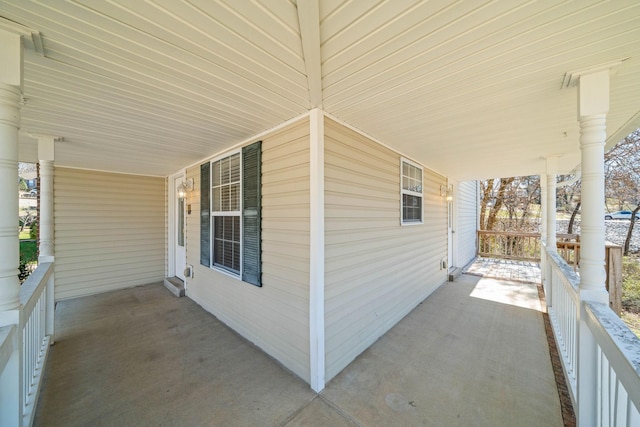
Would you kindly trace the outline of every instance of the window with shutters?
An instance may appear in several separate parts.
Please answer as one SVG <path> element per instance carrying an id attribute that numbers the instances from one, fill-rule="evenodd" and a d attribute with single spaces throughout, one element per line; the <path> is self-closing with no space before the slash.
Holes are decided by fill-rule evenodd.
<path id="1" fill-rule="evenodd" d="M 402 224 L 406 225 L 411 224 L 421 224 L 423 221 L 423 180 L 422 167 L 405 159 L 401 159 L 401 196 Z"/>
<path id="2" fill-rule="evenodd" d="M 261 173 L 261 143 L 257 142 L 225 157 L 202 165 L 201 172 L 201 264 L 238 276 L 244 281 L 257 286 L 261 286 Z"/>

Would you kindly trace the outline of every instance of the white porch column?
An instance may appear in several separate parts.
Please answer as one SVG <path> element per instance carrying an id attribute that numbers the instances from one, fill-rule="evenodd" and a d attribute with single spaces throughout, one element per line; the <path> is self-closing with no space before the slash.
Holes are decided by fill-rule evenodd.
<path id="1" fill-rule="evenodd" d="M 550 271 L 548 270 L 546 254 L 545 250 L 547 242 L 547 219 L 548 215 L 547 190 L 547 176 L 544 172 L 539 175 L 540 181 L 540 238 L 541 242 L 540 259 L 541 279 L 544 290 L 547 308 L 552 307 L 552 300 L 551 302 L 552 294 L 549 285 L 551 283 L 549 279 Z"/>
<path id="2" fill-rule="evenodd" d="M 49 262 L 53 261 L 54 253 L 54 231 L 53 208 L 53 179 L 54 143 L 62 138 L 46 135 L 34 135 L 38 140 L 38 155 L 40 167 L 40 187 L 39 192 L 40 202 L 39 225 L 39 262 Z"/>
<path id="3" fill-rule="evenodd" d="M 541 224 L 540 231 L 542 244 L 547 242 L 547 181 L 547 177 L 544 173 L 540 175 L 540 187 L 541 195 L 540 193 L 541 217 Z"/>
<path id="4" fill-rule="evenodd" d="M 604 148 L 606 140 L 606 133 L 605 129 L 606 115 L 609 109 L 609 69 L 595 73 L 581 76 L 579 82 L 579 109 L 582 180 L 582 193 L 581 222 L 580 289 L 586 300 L 596 301 L 608 303 L 605 284 L 606 279 L 605 260 L 604 185 Z"/>
<path id="5" fill-rule="evenodd" d="M 547 223 L 546 230 L 546 238 L 547 250 L 551 252 L 557 252 L 556 233 L 556 189 L 557 157 L 550 157 L 546 159 L 546 202 L 546 219 Z"/>
<path id="6" fill-rule="evenodd" d="M 604 201 L 604 148 L 606 140 L 605 123 L 609 105 L 609 69 L 584 75 L 579 79 L 579 110 L 582 181 L 581 238 L 580 273 L 580 301 L 578 335 L 577 397 L 578 405 L 576 412 L 577 424 L 581 426 L 597 426 L 598 380 L 598 358 L 595 338 L 585 320 L 586 316 L 584 300 L 608 304 L 608 296 L 605 285 L 606 273 L 604 268 L 605 248 Z"/>
<path id="7" fill-rule="evenodd" d="M 18 133 L 20 122 L 19 104 L 21 99 L 22 81 L 22 43 L 19 35 L 0 30 L 0 326 L 15 325 L 19 327 L 21 314 L 19 296 L 20 287 L 18 278 L 19 256 L 19 243 L 17 222 L 18 208 Z M 19 329 L 14 332 L 13 348 L 0 381 L 0 424 L 10 426 L 22 426 L 23 395 L 22 390 L 22 331 Z"/>
<path id="8" fill-rule="evenodd" d="M 62 140 L 61 137 L 46 135 L 31 135 L 38 139 L 38 154 L 40 169 L 39 196 L 40 197 L 39 220 L 39 262 L 53 262 L 55 257 L 54 236 L 54 213 L 53 209 L 54 201 L 54 192 L 53 188 L 54 172 L 54 146 L 56 141 Z M 52 273 L 46 288 L 47 317 L 46 318 L 46 334 L 50 336 L 50 345 L 54 344 L 55 340 L 54 336 L 55 330 L 54 326 L 55 322 L 54 318 L 55 304 L 55 273 Z"/>
<path id="9" fill-rule="evenodd" d="M 19 245 L 17 221 L 18 209 L 18 132 L 20 121 L 19 105 L 21 98 L 22 68 L 22 47 L 21 40 L 19 35 L 0 30 L 0 209 L 0 312 L 19 307 L 19 282 L 18 278 L 19 256 Z M 0 326 L 4 322 L 0 318 Z"/>

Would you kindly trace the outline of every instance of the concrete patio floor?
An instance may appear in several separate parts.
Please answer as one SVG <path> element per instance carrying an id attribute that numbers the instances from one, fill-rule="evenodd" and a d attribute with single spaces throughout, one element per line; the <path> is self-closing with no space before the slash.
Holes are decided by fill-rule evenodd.
<path id="1" fill-rule="evenodd" d="M 446 283 L 332 380 L 321 394 L 315 394 L 309 386 L 187 298 L 174 298 L 160 283 L 60 302 L 56 311 L 57 335 L 48 362 L 34 426 L 297 426 L 563 426 L 563 420 L 535 285 L 462 275 L 456 282 Z"/>

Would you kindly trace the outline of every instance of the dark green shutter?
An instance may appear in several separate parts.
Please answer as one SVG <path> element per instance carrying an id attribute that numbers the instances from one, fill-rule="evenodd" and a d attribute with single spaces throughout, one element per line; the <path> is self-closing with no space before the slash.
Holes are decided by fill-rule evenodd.
<path id="1" fill-rule="evenodd" d="M 201 198 L 201 205 L 200 212 L 201 216 L 200 221 L 200 263 L 205 266 L 210 267 L 211 260 L 210 230 L 211 224 L 210 201 L 210 163 L 208 162 L 201 165 L 201 186 L 200 190 Z"/>
<path id="2" fill-rule="evenodd" d="M 242 280 L 257 286 L 261 286 L 261 141 L 242 148 L 242 189 L 243 199 L 242 204 L 243 226 L 242 258 L 243 262 L 242 269 Z"/>

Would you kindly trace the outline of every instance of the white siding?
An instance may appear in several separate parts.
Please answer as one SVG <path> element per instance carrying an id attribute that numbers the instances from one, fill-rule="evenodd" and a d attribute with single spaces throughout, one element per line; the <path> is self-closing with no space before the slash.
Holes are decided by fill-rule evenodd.
<path id="1" fill-rule="evenodd" d="M 455 201 L 457 220 L 457 226 L 455 236 L 456 241 L 455 246 L 457 249 L 457 267 L 463 267 L 476 257 L 477 239 L 477 225 L 479 216 L 478 195 L 478 181 L 464 181 L 457 184 Z"/>
<path id="2" fill-rule="evenodd" d="M 165 178 L 111 173 L 56 167 L 54 178 L 55 200 L 54 204 L 56 299 L 70 298 L 145 284 L 163 279 L 165 270 L 166 246 Z"/>
<path id="3" fill-rule="evenodd" d="M 332 378 L 446 280 L 446 270 L 441 269 L 441 260 L 447 257 L 447 205 L 440 193 L 440 185 L 446 183 L 445 178 L 424 168 L 424 225 L 400 226 L 400 155 L 331 120 L 327 120 L 325 131 L 325 234 L 326 252 L 325 272 L 326 382 Z"/>
<path id="4" fill-rule="evenodd" d="M 302 120 L 262 138 L 262 288 L 256 287 L 220 272 L 200 265 L 200 166 L 187 169 L 187 178 L 194 178 L 195 190 L 192 194 L 192 214 L 187 217 L 187 262 L 195 267 L 195 276 L 187 282 L 187 295 L 225 323 L 278 360 L 286 367 L 308 382 L 310 378 L 309 352 L 309 130 L 309 120 Z"/>

